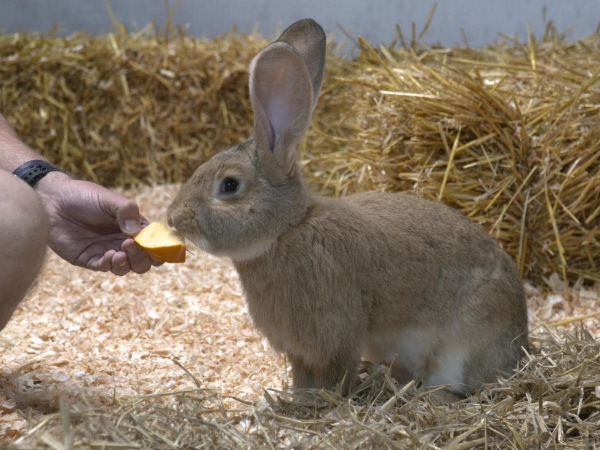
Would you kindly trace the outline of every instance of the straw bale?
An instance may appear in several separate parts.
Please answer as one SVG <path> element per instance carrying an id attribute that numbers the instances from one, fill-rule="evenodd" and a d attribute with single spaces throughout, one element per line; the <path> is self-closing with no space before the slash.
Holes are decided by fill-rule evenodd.
<path id="1" fill-rule="evenodd" d="M 346 91 L 343 103 L 335 99 L 339 118 L 316 119 L 313 124 L 314 140 L 307 145 L 306 162 L 312 181 L 324 191 L 339 195 L 365 190 L 410 191 L 454 207 L 490 232 L 516 261 L 522 276 L 538 283 L 555 272 L 560 273 L 565 282 L 599 281 L 600 241 L 600 40 L 598 33 L 577 42 L 567 41 L 550 26 L 541 40 L 497 42 L 485 49 L 455 48 L 432 48 L 417 44 L 394 44 L 375 49 L 359 37 L 360 54 L 352 63 L 349 76 L 333 75 L 333 82 L 356 86 Z M 342 123 L 353 131 L 340 139 L 339 127 Z"/>
<path id="2" fill-rule="evenodd" d="M 411 191 L 454 206 L 492 234 L 516 261 L 522 276 L 538 284 L 555 272 L 571 284 L 582 278 L 589 283 L 600 281 L 600 151 L 600 40 L 596 34 L 576 42 L 569 41 L 549 24 L 545 35 L 522 42 L 509 37 L 484 49 L 427 47 L 417 41 L 405 42 L 403 38 L 376 49 L 361 38 L 357 39 L 358 56 L 346 59 L 332 42 L 322 94 L 302 155 L 306 174 L 313 188 L 337 196 L 363 190 Z M 169 38 L 148 28 L 132 35 L 118 24 L 115 33 L 97 37 L 78 33 L 68 37 L 28 34 L 0 35 L 0 109 L 23 138 L 73 175 L 112 186 L 183 182 L 198 164 L 221 149 L 239 142 L 249 134 L 253 118 L 247 94 L 247 63 L 267 41 L 257 34 L 241 35 L 232 32 L 211 40 L 188 37 L 181 31 Z"/>
<path id="3" fill-rule="evenodd" d="M 121 25 L 117 33 L 99 36 L 76 33 L 68 37 L 32 34 L 0 35 L 0 108 L 21 137 L 30 145 L 40 149 L 59 166 L 74 175 L 109 186 L 130 186 L 145 183 L 179 181 L 185 178 L 217 148 L 233 145 L 249 132 L 247 85 L 247 67 L 251 58 L 267 42 L 257 35 L 241 36 L 233 32 L 210 40 L 183 37 L 172 40 L 154 34 L 149 26 L 135 34 L 127 33 Z"/>
<path id="4" fill-rule="evenodd" d="M 581 443 L 584 438 L 578 430 L 587 430 L 591 440 L 598 424 L 594 384 L 598 387 L 598 342 L 575 330 L 579 322 L 568 321 L 596 313 L 600 295 L 600 286 L 573 286 L 571 302 L 567 302 L 558 273 L 549 278 L 547 289 L 527 284 L 530 325 L 534 332 L 532 357 L 513 381 L 491 386 L 478 398 L 449 409 L 431 402 L 424 390 L 408 390 L 397 396 L 382 372 L 366 382 L 367 388 L 349 403 L 323 392 L 318 408 L 280 403 L 278 397 L 289 400 L 287 394 L 274 392 L 288 389 L 291 375 L 283 357 L 275 354 L 253 327 L 248 316 L 237 276 L 229 260 L 216 258 L 196 250 L 184 265 L 164 265 L 146 274 L 123 277 L 77 269 L 50 253 L 39 281 L 0 335 L 0 439 L 10 443 L 22 437 L 21 448 L 45 448 L 58 441 L 56 448 L 68 448 L 62 433 L 72 430 L 76 448 L 98 448 L 103 441 L 107 448 L 117 448 L 128 440 L 145 448 L 167 448 L 153 434 L 162 433 L 173 441 L 177 432 L 188 445 L 213 442 L 212 447 L 233 447 L 235 439 L 247 439 L 249 448 L 268 445 L 260 426 L 277 446 L 294 439 L 321 439 L 321 445 L 348 448 L 359 442 L 364 449 L 385 442 L 379 431 L 401 447 L 409 446 L 410 433 L 439 447 L 479 422 L 481 410 L 488 414 L 490 442 L 498 442 L 511 426 L 523 439 L 535 437 L 541 419 L 552 434 L 559 421 L 564 442 Z M 118 191 L 136 200 L 149 220 L 164 220 L 166 209 L 180 185 L 171 185 Z M 538 380 L 547 379 L 547 402 L 542 415 L 538 415 Z M 600 322 L 596 316 L 583 320 L 590 334 L 600 338 Z M 64 429 L 61 415 L 69 410 L 69 427 Z M 265 388 L 276 405 L 270 408 L 264 395 Z M 464 442 L 482 438 L 480 428 Z M 515 412 L 501 417 L 498 412 L 510 407 Z M 577 337 L 565 339 L 560 330 L 566 330 Z M 568 322 L 563 326 L 539 327 L 556 322 Z M 569 386 L 581 373 L 580 384 Z M 560 413 L 554 403 L 565 405 Z M 581 397 L 581 411 L 575 415 Z M 367 367 L 366 374 L 377 368 Z"/>

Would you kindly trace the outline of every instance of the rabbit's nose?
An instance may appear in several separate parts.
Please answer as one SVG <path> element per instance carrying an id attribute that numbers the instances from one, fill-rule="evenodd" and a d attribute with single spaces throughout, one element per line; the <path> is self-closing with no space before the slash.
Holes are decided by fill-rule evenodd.
<path id="1" fill-rule="evenodd" d="M 170 211 L 167 215 L 167 223 L 170 228 L 179 229 L 185 224 L 187 217 L 186 211 L 183 211 L 179 209 L 175 209 L 174 211 Z"/>
<path id="2" fill-rule="evenodd" d="M 167 224 L 170 229 L 175 229 L 181 220 L 181 216 L 182 215 L 175 210 L 173 211 L 168 211 L 167 216 Z"/>

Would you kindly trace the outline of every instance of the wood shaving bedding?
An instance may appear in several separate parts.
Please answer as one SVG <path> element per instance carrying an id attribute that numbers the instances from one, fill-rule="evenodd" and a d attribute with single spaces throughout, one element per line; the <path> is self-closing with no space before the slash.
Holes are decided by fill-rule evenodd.
<path id="1" fill-rule="evenodd" d="M 175 363 L 174 358 L 204 386 L 222 390 L 224 394 L 256 402 L 263 394 L 263 387 L 287 388 L 289 376 L 283 356 L 277 355 L 254 329 L 246 310 L 239 281 L 231 262 L 193 248 L 185 264 L 166 264 L 143 275 L 130 274 L 124 277 L 117 277 L 109 273 L 97 273 L 73 267 L 50 252 L 40 277 L 5 329 L 0 334 L 0 386 L 0 439 L 13 440 L 26 430 L 28 410 L 34 422 L 57 410 L 60 396 L 66 396 L 71 402 L 80 401 L 82 393 L 89 403 L 98 408 L 112 408 L 119 397 L 149 394 L 190 386 L 190 375 Z M 583 316 L 599 309 L 600 285 L 593 288 L 573 288 L 570 307 L 564 296 L 528 286 L 531 326 L 535 328 L 541 319 L 547 323 L 573 316 Z M 137 201 L 143 214 L 151 221 L 164 221 L 167 207 L 179 188 L 179 184 L 118 191 Z M 591 333 L 600 336 L 600 327 L 597 317 L 584 321 Z"/>

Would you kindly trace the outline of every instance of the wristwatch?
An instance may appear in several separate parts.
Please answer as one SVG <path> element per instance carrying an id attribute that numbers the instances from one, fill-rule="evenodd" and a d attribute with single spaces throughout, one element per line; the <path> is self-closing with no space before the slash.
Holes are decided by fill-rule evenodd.
<path id="1" fill-rule="evenodd" d="M 43 160 L 30 160 L 32 161 L 25 162 L 12 172 L 15 176 L 22 179 L 32 187 L 40 180 L 49 173 L 56 171 L 63 172 L 53 165 Z"/>

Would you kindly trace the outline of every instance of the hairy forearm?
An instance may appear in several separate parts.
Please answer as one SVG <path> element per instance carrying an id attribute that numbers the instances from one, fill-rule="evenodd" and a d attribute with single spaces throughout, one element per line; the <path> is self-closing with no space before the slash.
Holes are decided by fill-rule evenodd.
<path id="1" fill-rule="evenodd" d="M 11 172 L 25 162 L 35 159 L 40 160 L 46 160 L 45 158 L 21 141 L 17 135 L 0 113 L 0 169 Z"/>

